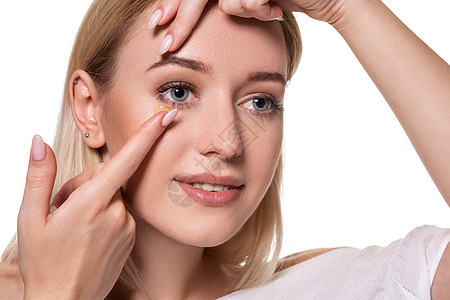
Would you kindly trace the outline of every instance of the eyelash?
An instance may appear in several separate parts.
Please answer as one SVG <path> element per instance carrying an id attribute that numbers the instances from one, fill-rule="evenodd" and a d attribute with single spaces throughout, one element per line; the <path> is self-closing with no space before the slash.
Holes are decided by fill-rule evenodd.
<path id="1" fill-rule="evenodd" d="M 166 97 L 164 94 L 166 92 L 170 89 L 175 88 L 179 88 L 186 89 L 193 93 L 194 95 L 198 93 L 197 92 L 195 88 L 190 84 L 185 82 L 170 82 L 166 84 L 157 89 L 158 93 L 157 99 L 162 102 L 166 103 L 173 107 L 180 108 L 189 108 L 194 104 L 190 102 L 177 102 Z"/>
<path id="2" fill-rule="evenodd" d="M 254 99 L 263 99 L 269 102 L 271 107 L 273 107 L 269 110 L 264 112 L 259 112 L 255 110 L 250 110 L 250 113 L 254 114 L 258 116 L 264 117 L 269 119 L 276 115 L 276 114 L 281 113 L 284 111 L 283 105 L 278 103 L 277 102 L 273 97 L 260 97 L 256 96 L 247 101 L 250 101 Z"/>
<path id="3" fill-rule="evenodd" d="M 157 89 L 158 93 L 157 99 L 162 102 L 166 103 L 173 107 L 178 108 L 189 108 L 196 103 L 188 102 L 178 102 L 170 99 L 166 97 L 164 93 L 171 89 L 176 88 L 180 88 L 185 89 L 194 94 L 194 95 L 198 93 L 194 86 L 186 82 L 174 81 L 175 82 L 170 82 Z M 263 112 L 259 112 L 254 109 L 248 109 L 251 113 L 256 115 L 260 117 L 270 118 L 279 113 L 284 111 L 283 105 L 277 102 L 274 97 L 255 96 L 243 103 L 245 103 L 254 99 L 261 99 L 269 101 L 271 109 L 267 111 Z"/>

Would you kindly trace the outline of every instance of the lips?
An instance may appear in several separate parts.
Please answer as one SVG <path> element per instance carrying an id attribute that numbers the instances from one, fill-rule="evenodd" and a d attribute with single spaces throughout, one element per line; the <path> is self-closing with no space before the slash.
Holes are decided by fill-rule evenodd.
<path id="1" fill-rule="evenodd" d="M 218 176 L 208 173 L 203 173 L 201 174 L 196 174 L 176 177 L 174 180 L 189 198 L 200 204 L 208 206 L 226 206 L 232 204 L 239 198 L 241 191 L 244 186 L 243 182 L 237 178 L 232 176 Z M 215 191 L 210 191 L 200 188 L 207 185 L 220 186 L 228 186 L 230 189 Z"/>
<path id="2" fill-rule="evenodd" d="M 201 183 L 206 183 L 212 185 L 219 185 L 230 186 L 236 188 L 243 186 L 243 182 L 237 178 L 232 176 L 216 176 L 210 173 L 201 173 L 199 174 L 195 174 L 183 176 L 175 177 L 175 181 L 180 181 L 188 184 Z"/>

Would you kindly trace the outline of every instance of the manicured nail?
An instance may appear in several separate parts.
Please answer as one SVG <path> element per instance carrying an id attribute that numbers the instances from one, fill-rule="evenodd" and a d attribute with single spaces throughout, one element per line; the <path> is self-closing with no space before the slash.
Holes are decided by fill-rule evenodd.
<path id="1" fill-rule="evenodd" d="M 154 115 L 161 111 L 171 112 L 169 111 L 173 110 L 173 107 L 172 107 L 167 104 L 163 104 L 165 103 L 158 105 L 154 108 Z"/>
<path id="2" fill-rule="evenodd" d="M 164 127 L 168 126 L 174 119 L 176 116 L 178 112 L 178 109 L 173 109 L 165 115 L 162 121 L 161 125 Z"/>
<path id="3" fill-rule="evenodd" d="M 281 17 L 274 18 L 273 20 L 280 21 L 284 21 L 284 20 L 283 16 L 279 16 Z"/>
<path id="4" fill-rule="evenodd" d="M 158 23 L 161 19 L 162 15 L 162 11 L 163 10 L 159 9 L 155 11 L 150 18 L 148 23 L 147 25 L 147 29 L 150 30 L 154 29 Z"/>
<path id="5" fill-rule="evenodd" d="M 38 135 L 33 136 L 31 152 L 31 157 L 33 161 L 40 161 L 44 159 L 45 157 L 46 152 L 45 145 L 42 138 Z"/>
<path id="6" fill-rule="evenodd" d="M 158 49 L 158 54 L 161 55 L 162 55 L 168 51 L 171 46 L 173 42 L 173 38 L 171 34 L 168 34 L 162 41 Z"/>

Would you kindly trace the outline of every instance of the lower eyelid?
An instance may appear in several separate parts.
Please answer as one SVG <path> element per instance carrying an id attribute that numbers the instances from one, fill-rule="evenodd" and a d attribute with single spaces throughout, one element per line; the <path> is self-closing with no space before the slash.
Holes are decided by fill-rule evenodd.
<path id="1" fill-rule="evenodd" d="M 162 93 L 157 96 L 157 100 L 158 100 L 171 106 L 172 107 L 184 109 L 182 108 L 189 108 L 194 103 L 190 102 L 177 102 L 173 100 L 169 99 Z"/>
<path id="2" fill-rule="evenodd" d="M 277 103 L 276 99 L 265 97 L 258 97 L 264 99 L 270 103 L 269 109 L 268 109 L 264 111 L 259 111 L 254 108 L 243 107 L 246 109 L 257 115 L 265 116 L 277 113 L 277 112 L 282 111 L 284 110 L 282 106 L 282 104 Z M 240 105 L 242 105 L 248 103 L 254 99 L 259 98 L 257 97 L 252 97 L 252 98 L 248 100 L 241 103 Z"/>

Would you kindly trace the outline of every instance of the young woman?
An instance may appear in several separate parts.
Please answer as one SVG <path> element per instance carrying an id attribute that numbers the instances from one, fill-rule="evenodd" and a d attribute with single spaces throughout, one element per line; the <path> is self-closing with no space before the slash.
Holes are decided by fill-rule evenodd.
<path id="1" fill-rule="evenodd" d="M 445 250 L 450 236 L 448 230 L 426 227 L 415 230 L 403 240 L 380 251 L 346 248 L 330 251 L 296 268 L 287 268 L 330 249 L 279 261 L 280 213 L 279 205 L 280 159 L 282 135 L 282 106 L 285 84 L 295 71 L 300 55 L 300 37 L 292 14 L 285 12 L 283 21 L 263 22 L 230 17 L 226 13 L 278 20 L 282 12 L 276 4 L 248 7 L 250 2 L 231 1 L 209 5 L 188 40 L 179 48 L 199 17 L 206 2 L 160 3 L 158 7 L 147 1 L 94 1 L 79 31 L 70 62 L 60 124 L 55 145 L 59 169 L 55 186 L 56 161 L 50 148 L 38 136 L 33 139 L 27 183 L 18 222 L 18 247 L 14 242 L 4 255 L 8 268 L 4 281 L 19 287 L 8 291 L 8 297 L 73 299 L 132 298 L 215 298 L 253 286 L 257 288 L 232 294 L 229 298 L 250 297 L 373 298 L 377 295 L 389 298 L 422 297 L 431 293 L 434 299 L 448 295 L 449 250 Z M 418 40 L 379 2 L 317 1 L 317 8 L 311 3 L 280 3 L 285 9 L 306 11 L 310 16 L 332 23 L 346 39 L 397 115 L 445 199 L 449 202 L 447 147 L 448 123 L 443 116 L 448 115 L 449 66 Z M 177 19 L 169 26 L 154 28 L 171 20 L 177 10 Z M 408 45 L 409 55 L 403 55 L 404 45 Z M 381 58 L 387 67 L 379 68 Z M 373 43 L 384 39 L 384 45 Z M 50 198 L 54 207 L 49 211 Z"/>

